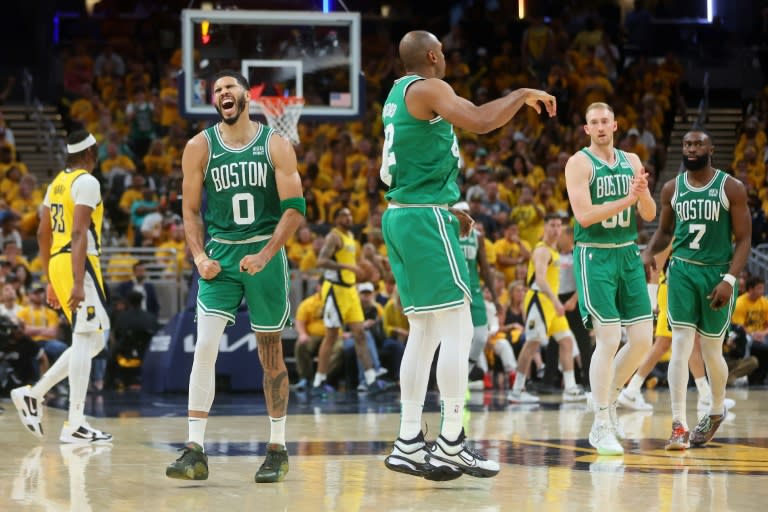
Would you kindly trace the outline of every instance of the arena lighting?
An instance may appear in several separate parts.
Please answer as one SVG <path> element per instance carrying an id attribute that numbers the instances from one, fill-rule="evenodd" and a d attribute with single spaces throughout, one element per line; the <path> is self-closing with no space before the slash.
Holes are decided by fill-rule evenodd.
<path id="1" fill-rule="evenodd" d="M 707 0 L 707 19 L 709 23 L 712 23 L 713 19 L 713 0 Z"/>
<path id="2" fill-rule="evenodd" d="M 331 0 L 323 0 L 322 11 L 324 13 L 329 13 L 331 9 L 330 8 L 330 4 Z"/>
<path id="3" fill-rule="evenodd" d="M 525 1 L 526 0 L 518 0 L 518 15 L 519 19 L 524 19 L 526 14 Z M 707 0 L 710 1 L 712 0 Z"/>

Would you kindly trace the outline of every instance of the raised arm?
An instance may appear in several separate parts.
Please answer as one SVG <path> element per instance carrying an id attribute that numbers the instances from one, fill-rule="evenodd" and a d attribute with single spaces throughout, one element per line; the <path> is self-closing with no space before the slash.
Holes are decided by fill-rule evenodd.
<path id="1" fill-rule="evenodd" d="M 587 227 L 607 219 L 632 206 L 638 200 L 633 191 L 623 198 L 597 205 L 592 204 L 589 186 L 592 170 L 592 166 L 585 155 L 577 153 L 568 160 L 565 170 L 566 185 L 569 199 L 575 217 L 581 226 Z"/>
<path id="2" fill-rule="evenodd" d="M 436 114 L 441 116 L 456 127 L 476 133 L 487 133 L 504 125 L 526 104 L 540 112 L 542 103 L 550 117 L 556 116 L 556 101 L 554 97 L 543 91 L 532 89 L 519 89 L 511 92 L 505 96 L 479 106 L 457 95 L 449 84 L 437 78 L 431 78 L 413 83 L 408 89 L 406 100 L 409 112 L 417 118 L 426 120 L 434 118 Z"/>

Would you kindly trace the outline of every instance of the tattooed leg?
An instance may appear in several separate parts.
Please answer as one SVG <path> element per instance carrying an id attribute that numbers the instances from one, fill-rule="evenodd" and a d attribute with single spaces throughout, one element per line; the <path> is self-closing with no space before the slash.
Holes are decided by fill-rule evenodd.
<path id="1" fill-rule="evenodd" d="M 267 410 L 270 417 L 279 418 L 286 415 L 289 392 L 289 383 L 287 369 L 283 358 L 281 332 L 260 333 L 256 333 L 258 344 L 258 353 L 264 372 L 264 377 L 263 381 Z"/>

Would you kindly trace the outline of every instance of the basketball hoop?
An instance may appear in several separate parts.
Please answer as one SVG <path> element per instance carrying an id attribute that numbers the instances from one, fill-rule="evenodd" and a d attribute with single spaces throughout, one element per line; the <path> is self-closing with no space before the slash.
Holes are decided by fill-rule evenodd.
<path id="1" fill-rule="evenodd" d="M 282 97 L 280 96 L 262 96 L 253 99 L 260 105 L 269 126 L 288 138 L 296 146 L 300 141 L 297 129 L 297 125 L 304 105 L 304 98 L 295 96 Z"/>

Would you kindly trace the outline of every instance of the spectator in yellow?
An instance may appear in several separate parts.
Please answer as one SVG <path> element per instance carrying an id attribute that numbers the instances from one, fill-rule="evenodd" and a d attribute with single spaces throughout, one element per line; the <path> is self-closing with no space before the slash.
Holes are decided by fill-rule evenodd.
<path id="1" fill-rule="evenodd" d="M 762 155 L 764 151 L 768 138 L 765 132 L 760 128 L 758 119 L 755 117 L 750 117 L 745 121 L 742 132 L 738 140 L 734 153 L 735 159 L 739 159 L 744 155 L 747 145 L 753 144 L 757 150 L 758 154 Z"/>
<path id="2" fill-rule="evenodd" d="M 309 227 L 306 225 L 301 227 L 297 230 L 293 240 L 289 245 L 287 256 L 292 268 L 299 268 L 302 261 L 306 254 L 313 252 L 313 234 Z"/>
<path id="3" fill-rule="evenodd" d="M 755 276 L 748 277 L 745 284 L 746 292 L 737 298 L 732 318 L 732 324 L 740 325 L 751 339 L 751 355 L 757 357 L 760 366 L 749 376 L 749 384 L 763 384 L 768 373 L 768 299 L 765 295 L 765 283 L 762 278 Z M 731 338 L 728 343 L 733 343 Z"/>
<path id="4" fill-rule="evenodd" d="M 1 258 L 2 260 L 10 262 L 12 266 L 23 265 L 28 272 L 29 270 L 29 261 L 22 255 L 21 250 L 16 241 L 12 239 L 8 239 L 3 242 L 3 252 Z"/>
<path id="5" fill-rule="evenodd" d="M 5 173 L 4 177 L 0 183 L 0 196 L 4 197 L 10 205 L 17 198 L 19 190 L 19 184 L 23 173 L 18 165 L 14 164 L 9 167 Z"/>
<path id="6" fill-rule="evenodd" d="M 543 232 L 544 218 L 546 212 L 543 206 L 535 201 L 534 193 L 531 186 L 524 184 L 521 190 L 517 205 L 515 205 L 510 213 L 510 220 L 518 226 L 520 238 L 528 243 L 529 248 L 535 245 Z"/>
<path id="7" fill-rule="evenodd" d="M 313 358 L 317 351 L 320 343 L 325 335 L 325 327 L 323 319 L 323 309 L 324 305 L 321 293 L 321 283 L 317 282 L 314 293 L 299 303 L 295 319 L 295 326 L 298 336 L 294 349 L 298 373 L 300 381 L 292 387 L 298 390 L 306 390 L 314 375 L 314 369 Z M 334 347 L 330 365 L 331 368 L 337 368 L 341 362 L 341 347 L 343 342 L 340 338 Z"/>
<path id="8" fill-rule="evenodd" d="M 299 270 L 302 272 L 306 272 L 315 271 L 320 274 L 320 272 L 317 267 L 317 257 L 324 243 L 324 236 L 316 236 L 312 243 L 312 250 L 305 253 L 299 263 Z"/>
<path id="9" fill-rule="evenodd" d="M 158 249 L 172 249 L 176 250 L 176 265 L 168 270 L 176 274 L 191 268 L 187 254 L 184 230 L 183 225 L 179 223 L 174 223 L 169 226 L 169 239 L 157 245 Z M 160 258 L 162 253 L 158 253 L 157 257 Z"/>
<path id="10" fill-rule="evenodd" d="M 160 100 L 161 104 L 159 124 L 166 129 L 172 125 L 183 121 L 179 113 L 178 104 L 178 98 L 177 73 L 174 69 L 168 72 L 168 77 L 166 85 L 160 90 Z"/>
<path id="11" fill-rule="evenodd" d="M 24 333 L 42 346 L 51 364 L 69 347 L 58 339 L 60 319 L 57 313 L 45 304 L 45 286 L 41 283 L 34 283 L 28 297 L 30 303 L 18 310 L 18 317 L 23 325 Z"/>
<path id="12" fill-rule="evenodd" d="M 518 226 L 515 222 L 511 222 L 504 228 L 504 237 L 495 242 L 493 249 L 496 259 L 496 267 L 504 276 L 504 282 L 508 284 L 515 280 L 517 266 L 526 265 L 530 257 L 531 249 L 531 245 L 526 241 L 521 239 Z"/>
<path id="13" fill-rule="evenodd" d="M 146 173 L 152 175 L 167 176 L 171 174 L 173 166 L 173 159 L 165 149 L 164 141 L 161 139 L 154 139 L 150 145 L 148 153 L 144 156 L 143 161 Z"/>

